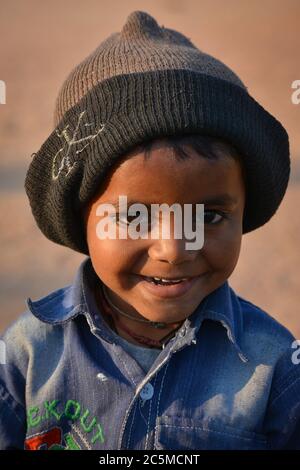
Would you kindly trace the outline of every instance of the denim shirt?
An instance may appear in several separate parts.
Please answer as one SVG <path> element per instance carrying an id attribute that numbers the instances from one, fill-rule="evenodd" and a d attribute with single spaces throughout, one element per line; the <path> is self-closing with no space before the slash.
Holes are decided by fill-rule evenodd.
<path id="1" fill-rule="evenodd" d="M 119 340 L 124 349 L 137 361 L 145 372 L 146 374 L 150 368 L 156 358 L 160 353 L 161 349 L 140 346 L 129 342 L 123 338 L 119 336 L 118 340 Z"/>
<path id="2" fill-rule="evenodd" d="M 260 308 L 236 295 L 227 281 L 205 298 L 158 354 L 154 354 L 147 373 L 99 314 L 88 280 L 89 276 L 95 276 L 89 256 L 81 263 L 72 284 L 56 290 L 36 301 L 27 298 L 28 308 L 6 331 L 2 338 L 6 346 L 6 364 L 0 364 L 0 449 L 144 449 L 193 450 L 210 449 L 300 449 L 300 365 L 292 361 L 294 338 L 291 333 Z"/>

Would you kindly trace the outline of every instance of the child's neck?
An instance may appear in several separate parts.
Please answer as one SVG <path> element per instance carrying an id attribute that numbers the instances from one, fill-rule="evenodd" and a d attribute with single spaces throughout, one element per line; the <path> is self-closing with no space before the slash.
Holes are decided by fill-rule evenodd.
<path id="1" fill-rule="evenodd" d="M 96 288 L 95 295 L 98 307 L 101 312 L 105 314 L 103 316 L 109 326 L 115 330 L 117 334 L 132 343 L 140 346 L 162 348 L 164 343 L 174 335 L 178 328 L 182 325 L 183 321 L 175 323 L 168 324 L 163 328 L 156 328 L 150 324 L 140 322 L 121 314 L 119 309 L 113 307 L 113 302 L 108 298 L 108 294 L 105 295 L 100 288 Z"/>

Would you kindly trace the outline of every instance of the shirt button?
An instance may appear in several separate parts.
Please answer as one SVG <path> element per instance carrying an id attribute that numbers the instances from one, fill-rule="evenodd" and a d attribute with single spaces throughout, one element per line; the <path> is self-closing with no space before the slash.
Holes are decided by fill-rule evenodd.
<path id="1" fill-rule="evenodd" d="M 149 400 L 153 397 L 154 391 L 154 389 L 151 383 L 147 383 L 142 389 L 140 393 L 140 397 L 144 400 Z"/>

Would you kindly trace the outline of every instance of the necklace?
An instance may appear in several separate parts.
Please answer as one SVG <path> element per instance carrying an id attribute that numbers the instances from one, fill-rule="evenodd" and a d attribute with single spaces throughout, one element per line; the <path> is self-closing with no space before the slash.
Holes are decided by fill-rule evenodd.
<path id="1" fill-rule="evenodd" d="M 180 326 L 181 326 L 182 322 L 178 325 L 178 323 L 170 323 L 168 324 L 177 326 L 172 330 L 169 333 L 159 340 L 157 340 L 140 335 L 137 334 L 126 326 L 119 320 L 118 316 L 113 309 L 114 307 L 117 311 L 134 320 L 141 320 L 132 317 L 115 306 L 109 298 L 107 293 L 103 284 L 102 285 L 102 289 L 97 290 L 98 294 L 97 296 L 102 306 L 104 314 L 105 314 L 110 325 L 115 331 L 118 335 L 115 324 L 117 324 L 119 328 L 125 332 L 136 341 L 140 344 L 158 348 L 160 349 L 165 347 L 166 342 L 173 336 Z M 146 323 L 159 323 L 157 322 L 152 322 L 148 320 L 145 320 Z"/>
<path id="2" fill-rule="evenodd" d="M 160 322 L 156 322 L 149 320 L 135 317 L 128 314 L 117 307 L 117 306 L 113 304 L 111 300 L 110 300 L 106 291 L 106 287 L 102 284 L 102 290 L 105 298 L 109 305 L 116 310 L 122 315 L 132 320 L 137 321 L 143 323 L 149 324 L 149 325 L 154 327 L 155 328 L 163 329 L 167 328 L 168 324 L 169 323 Z"/>

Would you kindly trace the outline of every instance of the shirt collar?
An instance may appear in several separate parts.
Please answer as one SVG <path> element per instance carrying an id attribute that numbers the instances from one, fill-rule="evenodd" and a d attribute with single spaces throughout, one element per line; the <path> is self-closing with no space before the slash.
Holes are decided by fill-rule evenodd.
<path id="1" fill-rule="evenodd" d="M 240 303 L 235 293 L 226 280 L 224 283 L 204 298 L 195 311 L 186 321 L 188 328 L 190 329 L 191 341 L 195 340 L 198 331 L 204 319 L 212 320 L 220 323 L 226 330 L 228 339 L 234 346 L 240 359 L 244 362 L 248 362 L 250 360 L 241 349 L 241 343 L 243 331 L 243 315 Z"/>
<path id="2" fill-rule="evenodd" d="M 52 324 L 63 324 L 73 319 L 80 314 L 86 315 L 89 325 L 92 327 L 97 308 L 91 292 L 89 279 L 95 280 L 97 277 L 92 265 L 91 258 L 88 257 L 83 260 L 78 269 L 71 284 L 57 290 L 35 301 L 29 297 L 26 302 L 29 309 L 37 318 L 44 322 Z M 198 331 L 204 319 L 209 319 L 215 321 L 220 322 L 226 330 L 228 338 L 235 348 L 240 358 L 244 362 L 250 361 L 241 350 L 240 343 L 243 330 L 243 318 L 240 304 L 234 292 L 226 281 L 211 293 L 205 297 L 193 313 L 184 322 L 178 333 L 181 338 L 176 344 L 176 351 L 185 344 L 195 342 Z"/>

